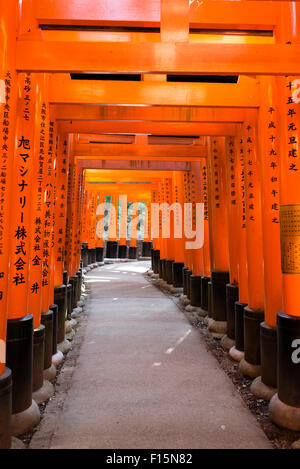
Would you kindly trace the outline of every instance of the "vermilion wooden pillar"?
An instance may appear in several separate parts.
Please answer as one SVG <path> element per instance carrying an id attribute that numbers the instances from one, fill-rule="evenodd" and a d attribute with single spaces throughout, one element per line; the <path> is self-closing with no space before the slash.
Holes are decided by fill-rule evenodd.
<path id="1" fill-rule="evenodd" d="M 208 309 L 208 284 L 210 280 L 211 273 L 210 266 L 210 250 L 209 227 L 209 220 L 208 197 L 208 183 L 207 174 L 208 170 L 207 165 L 207 160 L 202 160 L 201 165 L 201 201 L 203 201 L 204 207 L 204 237 L 203 260 L 203 274 L 201 280 L 201 306 L 204 315 Z"/>
<path id="2" fill-rule="evenodd" d="M 54 304 L 57 305 L 57 311 L 54 307 L 54 320 L 56 324 L 56 333 L 53 338 L 53 353 L 56 354 L 57 350 L 57 343 L 61 348 L 65 338 L 65 323 L 67 312 L 67 293 L 70 288 L 68 281 L 68 276 L 65 270 L 66 262 L 66 252 L 67 246 L 66 241 L 69 235 L 69 230 L 67 230 L 67 213 L 69 185 L 69 168 L 70 150 L 68 134 L 58 135 L 58 142 L 56 163 L 55 186 L 55 215 L 54 238 Z"/>
<path id="3" fill-rule="evenodd" d="M 225 137 L 212 137 L 207 140 L 211 143 L 208 146 L 208 155 L 209 205 L 210 254 L 211 264 L 211 311 L 212 319 L 209 320 L 209 330 L 218 334 L 224 334 L 227 328 L 226 317 L 226 285 L 229 280 L 228 225 L 226 198 L 226 174 L 225 151 Z"/>
<path id="4" fill-rule="evenodd" d="M 83 190 L 82 201 L 82 224 L 81 237 L 81 241 L 82 243 L 86 243 L 88 234 L 87 233 L 87 214 L 88 204 L 88 200 L 87 196 L 88 192 L 85 187 Z M 85 171 L 83 171 L 83 180 L 85 180 Z"/>
<path id="5" fill-rule="evenodd" d="M 164 178 L 164 203 L 168 205 L 166 205 L 166 210 L 163 211 L 163 230 L 165 226 L 166 231 L 165 236 L 166 255 L 165 268 L 165 276 L 163 277 L 167 284 L 172 284 L 172 268 L 174 260 L 174 211 L 170 209 L 172 205 L 172 178 Z M 168 225 L 169 227 L 169 233 L 168 230 Z"/>
<path id="6" fill-rule="evenodd" d="M 192 273 L 192 269 L 191 256 L 190 250 L 187 249 L 186 244 L 188 240 L 184 233 L 184 257 L 183 280 L 183 294 L 182 301 L 187 304 L 190 302 L 189 297 L 189 279 Z M 184 207 L 186 206 L 185 204 L 191 204 L 191 180 L 189 171 L 185 171 L 183 175 L 184 194 Z M 191 213 L 187 211 L 185 215 L 184 215 L 185 219 L 184 223 L 191 224 Z M 185 207 L 183 211 L 184 214 Z"/>
<path id="7" fill-rule="evenodd" d="M 164 236 L 163 235 L 163 228 L 165 221 L 165 217 L 161 209 L 159 212 L 159 239 L 160 253 L 159 270 L 159 274 L 160 278 L 164 279 L 164 266 L 167 254 L 166 247 L 166 240 Z M 160 182 L 159 186 L 158 197 L 157 203 L 160 205 L 164 203 L 166 198 L 165 193 L 165 181 L 164 179 Z"/>
<path id="8" fill-rule="evenodd" d="M 51 366 L 52 354 L 52 346 L 53 326 L 52 317 L 53 313 L 47 310 L 47 320 L 44 322 L 45 316 L 41 316 L 42 308 L 42 289 L 43 267 L 44 236 L 45 214 L 44 210 L 46 182 L 46 163 L 48 155 L 49 135 L 49 117 L 48 94 L 47 92 L 48 82 L 46 74 L 36 74 L 37 84 L 34 145 L 33 147 L 34 159 L 32 185 L 30 220 L 30 230 L 29 280 L 28 303 L 28 311 L 33 315 L 34 321 L 33 369 L 33 397 L 39 403 L 48 398 L 53 394 L 54 390 L 53 386 L 48 382 L 44 382 L 43 377 L 43 371 L 47 360 L 51 362 L 47 367 Z"/>
<path id="9" fill-rule="evenodd" d="M 80 294 L 79 290 L 81 282 L 81 272 L 78 270 L 80 266 L 81 245 L 80 247 L 81 239 L 81 220 L 82 206 L 81 199 L 83 187 L 83 176 L 81 167 L 79 166 L 77 158 L 73 156 L 73 176 L 72 180 L 73 184 L 71 201 L 72 199 L 72 214 L 70 218 L 71 232 L 72 233 L 70 249 L 70 261 L 69 274 L 70 272 L 69 282 L 71 286 L 70 299 L 68 302 L 68 319 L 70 320 L 73 309 L 77 306 L 77 302 L 80 298 Z M 95 257 L 95 247 L 94 249 L 94 259 Z"/>
<path id="10" fill-rule="evenodd" d="M 119 194 L 114 192 L 111 196 L 110 204 L 109 219 L 108 240 L 106 246 L 106 257 L 111 258 L 117 258 L 118 249 L 117 234 L 118 209 Z"/>
<path id="11" fill-rule="evenodd" d="M 80 199 L 82 180 L 82 175 L 76 158 L 74 154 L 74 147 L 76 139 L 74 134 L 70 134 L 68 139 L 69 159 L 68 189 L 67 194 L 67 208 L 66 231 L 65 243 L 66 251 L 65 261 L 64 282 L 67 286 L 67 318 L 70 319 L 73 309 L 76 305 L 78 294 L 78 284 L 80 283 L 80 279 L 77 273 L 79 267 L 80 251 Z M 70 343 L 63 338 L 62 342 L 58 347 L 60 351 L 65 352 L 70 348 Z"/>
<path id="12" fill-rule="evenodd" d="M 153 245 L 152 264 L 152 269 L 155 276 L 159 276 L 160 256 L 160 250 L 159 227 L 159 219 L 155 221 L 154 214 L 154 206 L 158 203 L 159 195 L 159 189 L 151 190 L 151 205 L 152 203 L 151 212 L 151 216 L 152 238 Z"/>
<path id="13" fill-rule="evenodd" d="M 127 225 L 128 207 L 127 194 L 120 194 L 119 199 L 121 205 L 120 220 L 119 242 L 118 251 L 118 258 L 123 259 L 127 258 Z"/>
<path id="14" fill-rule="evenodd" d="M 190 296 L 191 306 L 196 307 L 201 307 L 201 278 L 204 274 L 204 244 L 204 240 L 201 239 L 204 234 L 204 209 L 202 217 L 202 209 L 200 203 L 203 203 L 203 197 L 201 193 L 201 164 L 200 163 L 191 163 L 191 192 L 192 214 L 192 232 L 195 233 L 194 239 L 190 239 L 189 243 L 193 245 L 193 247 L 190 251 L 191 255 L 192 269 L 192 274 L 190 277 Z"/>
<path id="15" fill-rule="evenodd" d="M 261 172 L 262 216 L 263 250 L 264 298 L 265 321 L 260 324 L 261 348 L 261 375 L 252 384 L 251 389 L 254 394 L 265 399 L 270 399 L 273 395 L 277 386 L 277 332 L 276 328 L 277 312 L 282 309 L 282 290 L 280 242 L 279 207 L 279 182 L 280 176 L 279 171 L 280 149 L 280 126 L 278 100 L 278 91 L 276 86 L 275 77 L 262 77 L 260 79 L 260 104 L 258 125 L 261 161 L 260 168 Z"/>
<path id="16" fill-rule="evenodd" d="M 225 137 L 226 164 L 226 179 L 228 230 L 229 271 L 229 282 L 226 286 L 226 306 L 227 328 L 227 334 L 222 338 L 221 343 L 224 348 L 229 349 L 234 346 L 235 338 L 235 303 L 238 299 L 238 276 L 239 254 L 239 239 L 240 235 L 239 224 L 239 196 L 240 190 L 239 183 L 241 170 L 236 139 L 233 137 Z"/>
<path id="17" fill-rule="evenodd" d="M 94 190 L 89 190 L 88 193 L 88 241 L 89 263 L 90 265 L 96 263 L 96 221 L 97 199 L 97 192 Z"/>
<path id="18" fill-rule="evenodd" d="M 82 222 L 81 243 L 81 258 L 82 266 L 83 268 L 88 266 L 88 230 L 87 226 L 88 220 L 88 192 L 85 188 L 83 192 L 82 211 Z"/>
<path id="19" fill-rule="evenodd" d="M 0 102 L 0 140 L 1 152 L 0 152 L 2 171 L 5 176 L 5 184 L 1 184 L 0 226 L 0 338 L 0 449 L 10 448 L 11 442 L 11 433 L 10 420 L 12 404 L 11 399 L 11 370 L 5 366 L 6 359 L 7 302 L 8 282 L 9 267 L 8 263 L 9 257 L 9 251 L 8 247 L 12 233 L 10 227 L 10 218 L 12 211 L 10 210 L 11 184 L 13 175 L 14 165 L 15 127 L 16 119 L 17 97 L 17 78 L 15 67 L 16 34 L 18 13 L 17 8 L 18 5 L 16 1 L 7 2 L 2 0 L 0 2 L 1 29 L 0 27 L 0 79 L 4 81 L 5 87 L 5 102 Z"/>
<path id="20" fill-rule="evenodd" d="M 55 256 L 54 273 L 54 286 L 59 288 L 63 283 L 63 277 L 65 253 L 66 216 L 67 204 L 68 167 L 69 159 L 67 135 L 59 135 L 58 144 L 58 151 L 56 163 L 55 194 L 55 226 L 54 249 Z"/>
<path id="21" fill-rule="evenodd" d="M 152 252 L 151 231 L 151 197 L 150 197 L 145 200 L 145 209 L 144 230 L 144 239 L 142 243 L 142 257 L 147 258 L 152 256 Z"/>
<path id="22" fill-rule="evenodd" d="M 239 294 L 238 301 L 235 302 L 235 345 L 230 349 L 229 353 L 232 358 L 237 361 L 241 361 L 244 356 L 244 309 L 248 302 L 247 273 L 246 239 L 246 209 L 245 186 L 245 160 L 246 156 L 245 147 L 245 140 L 242 133 L 242 126 L 240 126 L 237 138 L 237 148 L 240 171 L 238 177 L 237 183 L 238 195 L 238 220 L 236 229 L 239 231 L 238 242 L 238 278 Z"/>
<path id="23" fill-rule="evenodd" d="M 72 258 L 71 271 L 74 287 L 77 291 L 77 278 L 78 270 L 80 266 L 80 258 L 81 226 L 82 201 L 83 181 L 83 173 L 81 168 L 79 167 L 77 158 L 75 161 L 75 177 L 74 200 L 74 213 L 72 219 L 73 242 L 72 247 Z"/>
<path id="24" fill-rule="evenodd" d="M 294 102 L 299 96 L 299 91 L 292 85 L 295 77 L 288 77 L 278 78 L 278 89 L 280 132 L 280 226 L 283 309 L 277 315 L 278 365 L 277 392 L 272 398 L 269 409 L 271 419 L 279 425 L 294 430 L 300 431 L 300 375 L 299 371 L 300 335 L 300 229 L 299 221 L 300 217 L 300 165 L 299 142 L 300 111 L 299 104 Z M 283 2 L 281 16 L 281 24 L 276 33 L 277 43 L 300 44 L 300 5 L 296 2 Z"/>
<path id="25" fill-rule="evenodd" d="M 75 188 L 76 166 L 74 155 L 75 136 L 69 133 L 68 140 L 69 161 L 68 176 L 67 203 L 66 233 L 65 242 L 65 253 L 66 253 L 64 265 L 64 269 L 66 272 L 66 276 L 67 278 L 65 283 L 68 282 L 68 278 L 71 274 L 72 264 L 72 243 L 74 234 L 73 231 L 73 220 L 75 205 L 75 198 L 74 200 Z"/>
<path id="26" fill-rule="evenodd" d="M 248 305 L 244 309 L 244 357 L 240 363 L 240 369 L 243 374 L 253 377 L 259 376 L 261 371 L 260 346 L 260 324 L 264 319 L 264 292 L 263 269 L 262 226 L 261 199 L 261 181 L 260 164 L 261 160 L 260 151 L 257 141 L 257 122 L 246 119 L 243 128 L 244 149 L 245 191 L 246 241 Z"/>
<path id="27" fill-rule="evenodd" d="M 96 216 L 97 214 L 96 223 L 96 260 L 98 263 L 103 262 L 103 239 L 104 217 L 104 212 L 105 196 L 103 192 L 99 191 L 98 190 L 97 197 L 97 209 Z M 82 222 L 82 226 L 83 228 L 83 224 Z"/>
<path id="28" fill-rule="evenodd" d="M 137 257 L 137 230 L 139 215 L 139 202 L 137 199 L 137 197 L 131 196 L 131 200 L 128 201 L 132 202 L 131 218 L 131 225 L 130 238 L 130 242 L 128 258 L 131 259 L 136 259 Z"/>
<path id="29" fill-rule="evenodd" d="M 28 311 L 29 274 L 31 221 L 30 215 L 34 161 L 35 104 L 36 96 L 36 78 L 28 74 L 19 74 L 18 81 L 19 91 L 17 114 L 14 166 L 13 171 L 14 175 L 10 189 L 11 215 L 10 242 L 9 246 L 10 276 L 8 284 L 8 310 L 7 343 L 7 362 L 13 373 L 13 413 L 15 422 L 22 415 L 33 412 L 35 423 L 39 421 L 39 410 L 32 398 L 33 344 L 33 316 Z M 17 431 L 13 423 L 13 433 Z M 29 419 L 30 427 L 33 419 Z"/>
<path id="30" fill-rule="evenodd" d="M 183 178 L 183 172 L 179 171 L 174 171 L 172 179 L 172 200 L 176 205 L 174 217 L 174 262 L 172 268 L 172 283 L 174 288 L 183 288 L 183 283 L 182 273 L 184 266 L 184 247 L 185 243 L 183 229 L 183 217 L 184 201 Z M 177 234 L 177 229 L 179 226 L 178 232 Z"/>
<path id="31" fill-rule="evenodd" d="M 54 377 L 56 372 L 55 368 L 52 364 L 53 344 L 53 318 L 54 314 L 53 309 L 49 309 L 54 305 L 54 262 L 55 258 L 54 247 L 55 189 L 55 171 L 57 151 L 56 144 L 56 128 L 53 114 L 48 115 L 47 130 L 48 130 L 46 151 L 45 158 L 45 184 L 43 210 L 43 236 L 42 251 L 43 259 L 41 285 L 42 297 L 42 313 L 41 320 L 45 328 L 45 348 L 44 367 L 45 369 L 44 376 L 49 379 Z"/>

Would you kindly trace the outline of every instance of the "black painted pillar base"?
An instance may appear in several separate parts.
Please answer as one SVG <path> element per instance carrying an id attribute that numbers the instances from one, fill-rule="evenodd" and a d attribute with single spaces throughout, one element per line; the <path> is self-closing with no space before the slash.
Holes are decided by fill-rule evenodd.
<path id="1" fill-rule="evenodd" d="M 7 366 L 11 369 L 13 385 L 12 390 L 12 413 L 14 414 L 22 412 L 29 408 L 32 404 L 32 387 L 33 365 L 33 316 L 29 314 L 22 319 L 12 319 L 7 321 L 7 339 L 6 360 Z"/>
<path id="2" fill-rule="evenodd" d="M 142 257 L 151 257 L 152 242 L 148 242 L 144 241 L 142 243 Z"/>
<path id="3" fill-rule="evenodd" d="M 226 286 L 229 281 L 229 272 L 217 271 L 211 271 L 211 296 L 212 314 L 212 318 L 216 321 L 226 322 Z"/>
<path id="4" fill-rule="evenodd" d="M 277 336 L 278 370 L 277 368 L 278 377 L 277 381 L 278 385 L 278 394 L 275 394 L 271 400 L 269 409 L 270 413 L 270 418 L 278 425 L 296 431 L 300 431 L 300 362 L 300 317 L 288 315 L 279 311 L 277 318 Z"/>
<path id="5" fill-rule="evenodd" d="M 208 282 L 210 281 L 210 277 L 206 276 L 202 276 L 201 279 L 201 307 L 204 311 L 208 311 Z"/>
<path id="6" fill-rule="evenodd" d="M 60 343 L 64 341 L 65 337 L 65 323 L 67 311 L 67 287 L 66 285 L 63 285 L 55 287 L 54 292 L 54 299 L 55 303 L 58 307 L 58 311 L 57 332 L 57 343 Z"/>
<path id="7" fill-rule="evenodd" d="M 169 260 L 167 259 L 165 263 L 165 279 L 167 283 L 167 284 L 171 285 L 173 280 L 172 275 L 172 267 L 174 262 L 173 260 Z"/>
<path id="8" fill-rule="evenodd" d="M 190 278 L 192 274 L 192 270 L 189 269 L 186 274 L 186 289 L 187 293 L 186 294 L 188 299 L 190 299 Z"/>
<path id="9" fill-rule="evenodd" d="M 89 248 L 88 251 L 88 265 L 92 265 L 92 264 L 96 263 L 96 248 Z"/>
<path id="10" fill-rule="evenodd" d="M 32 391 L 35 392 L 43 386 L 44 376 L 43 378 L 44 362 L 44 352 L 45 330 L 45 326 L 41 324 L 38 328 L 34 329 L 33 344 L 33 372 Z"/>
<path id="11" fill-rule="evenodd" d="M 258 376 L 252 383 L 250 389 L 253 394 L 257 397 L 266 400 L 270 400 L 276 392 L 277 384 L 277 332 L 276 328 L 270 326 L 263 322 L 260 325 L 260 336 L 261 358 L 261 376 Z"/>
<path id="12" fill-rule="evenodd" d="M 161 264 L 161 273 L 160 277 L 162 280 L 166 280 L 166 263 L 167 259 L 162 259 L 160 260 Z"/>
<path id="13" fill-rule="evenodd" d="M 88 243 L 84 242 L 83 241 L 81 251 L 81 255 L 82 263 L 83 267 L 87 267 L 89 263 L 88 254 Z"/>
<path id="14" fill-rule="evenodd" d="M 106 248 L 106 258 L 110 259 L 114 259 L 118 257 L 117 256 L 118 245 L 117 241 L 107 241 Z"/>
<path id="15" fill-rule="evenodd" d="M 245 360 L 249 363 L 255 365 L 261 365 L 260 346 L 260 325 L 264 320 L 264 312 L 251 309 L 247 306 L 244 309 L 244 344 Z"/>
<path id="16" fill-rule="evenodd" d="M 76 274 L 77 279 L 78 277 L 77 287 L 75 295 L 75 307 L 76 307 L 79 300 L 80 300 L 82 284 L 82 271 L 83 270 L 79 269 Z"/>
<path id="17" fill-rule="evenodd" d="M 164 275 L 165 267 L 165 260 L 167 259 L 159 259 L 159 273 L 158 271 L 159 278 L 163 279 Z"/>
<path id="18" fill-rule="evenodd" d="M 159 274 L 160 258 L 160 250 L 154 250 L 154 258 L 153 256 L 154 262 L 154 269 L 153 269 L 155 274 Z"/>
<path id="19" fill-rule="evenodd" d="M 156 252 L 157 250 L 152 248 L 151 253 L 151 269 L 155 274 L 155 270 L 156 256 Z"/>
<path id="20" fill-rule="evenodd" d="M 190 296 L 191 306 L 200 307 L 201 307 L 201 276 L 191 275 L 190 278 Z"/>
<path id="21" fill-rule="evenodd" d="M 210 279 L 207 284 L 207 288 L 208 302 L 208 307 L 207 311 L 208 313 L 208 317 L 211 318 L 212 316 L 212 284 Z"/>
<path id="22" fill-rule="evenodd" d="M 239 296 L 239 289 L 237 285 L 227 284 L 226 287 L 226 306 L 227 328 L 227 337 L 230 339 L 235 340 L 235 304 L 238 300 Z"/>
<path id="23" fill-rule="evenodd" d="M 128 258 L 131 259 L 136 259 L 137 257 L 137 250 L 136 246 L 131 246 L 129 247 Z"/>
<path id="24" fill-rule="evenodd" d="M 103 262 L 104 256 L 104 248 L 102 247 L 96 247 L 96 262 Z"/>
<path id="25" fill-rule="evenodd" d="M 173 262 L 172 269 L 172 283 L 175 288 L 182 288 L 183 286 L 183 276 L 182 271 L 184 267 L 184 263 L 182 262 Z"/>
<path id="26" fill-rule="evenodd" d="M 67 289 L 67 312 L 66 319 L 70 320 L 71 318 L 71 314 L 73 310 L 73 288 L 71 283 L 68 283 L 66 287 Z"/>
<path id="27" fill-rule="evenodd" d="M 244 309 L 247 305 L 236 300 L 235 305 L 235 345 L 230 349 L 229 353 L 232 359 L 239 362 L 244 358 Z"/>
<path id="28" fill-rule="evenodd" d="M 44 368 L 45 370 L 51 367 L 52 366 L 53 344 L 53 313 L 50 309 L 48 312 L 41 315 L 41 322 L 44 326 L 45 328 L 44 335 L 45 333 L 44 348 Z"/>
<path id="29" fill-rule="evenodd" d="M 11 445 L 11 424 L 12 402 L 12 374 L 10 368 L 5 368 L 4 373 L 0 377 L 0 449 L 10 449 Z"/>
<path id="30" fill-rule="evenodd" d="M 240 351 L 244 353 L 244 310 L 247 305 L 238 301 L 235 304 L 235 348 Z"/>
<path id="31" fill-rule="evenodd" d="M 77 305 L 78 287 L 78 283 L 79 279 L 78 276 L 72 276 L 69 281 L 72 286 L 72 294 L 71 298 L 72 298 L 71 308 L 72 308 L 70 312 L 69 313 L 71 319 L 71 314 L 73 310 L 76 306 Z"/>
<path id="32" fill-rule="evenodd" d="M 240 372 L 245 375 L 254 378 L 261 375 L 261 364 L 260 341 L 260 325 L 264 320 L 264 312 L 259 310 L 254 310 L 246 306 L 244 309 L 244 357 L 241 361 L 239 367 Z"/>
<path id="33" fill-rule="evenodd" d="M 126 259 L 127 257 L 127 245 L 119 245 L 118 248 L 118 258 L 122 259 Z"/>
<path id="34" fill-rule="evenodd" d="M 158 267 L 158 274 L 160 279 L 162 279 L 163 265 L 163 263 L 164 259 L 159 258 Z"/>
<path id="35" fill-rule="evenodd" d="M 63 272 L 63 279 L 62 284 L 64 285 L 68 285 L 69 283 L 68 279 L 69 279 L 68 273 L 65 269 Z"/>
<path id="36" fill-rule="evenodd" d="M 187 273 L 189 270 L 189 268 L 187 267 L 183 267 L 182 272 L 183 291 L 183 295 L 187 296 Z"/>
<path id="37" fill-rule="evenodd" d="M 52 311 L 53 315 L 53 326 L 52 345 L 52 355 L 55 355 L 57 352 L 57 330 L 58 324 L 57 326 L 58 318 L 58 306 L 55 304 L 54 304 L 49 307 L 50 311 Z"/>
<path id="38" fill-rule="evenodd" d="M 273 327 L 269 326 L 263 321 L 260 325 L 260 338 L 261 354 L 261 358 L 262 374 L 261 372 L 262 381 L 264 384 L 272 388 L 277 388 L 277 329 Z"/>

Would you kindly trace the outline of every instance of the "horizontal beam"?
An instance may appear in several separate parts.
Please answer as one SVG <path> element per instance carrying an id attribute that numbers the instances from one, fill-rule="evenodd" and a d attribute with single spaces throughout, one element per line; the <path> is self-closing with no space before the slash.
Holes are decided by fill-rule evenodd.
<path id="1" fill-rule="evenodd" d="M 236 75 L 242 74 L 251 75 L 296 75 L 300 73 L 300 45 L 288 44 L 237 44 L 155 43 L 147 42 L 143 43 L 109 42 L 69 42 L 18 40 L 16 66 L 18 71 L 45 72 L 58 72 L 62 73 L 87 71 L 102 72 L 121 72 L 162 73 Z"/>
<path id="2" fill-rule="evenodd" d="M 122 170 L 112 170 L 108 169 L 99 171 L 100 170 L 90 170 L 92 169 L 86 171 L 85 176 L 85 181 L 96 181 L 98 180 L 102 182 L 104 181 L 109 182 L 111 181 L 121 183 L 126 183 L 134 181 L 137 182 L 152 181 L 150 182 L 160 181 L 162 177 L 166 178 L 168 177 L 172 177 L 172 171 L 159 171 L 147 170 L 143 171 L 129 170 L 126 171 Z"/>
<path id="3" fill-rule="evenodd" d="M 158 182 L 148 184 L 130 183 L 132 184 L 117 183 L 107 184 L 104 180 L 103 182 L 98 180 L 92 181 L 85 181 L 86 188 L 97 190 L 111 190 L 117 192 L 120 190 L 130 193 L 139 191 L 150 191 L 157 187 Z"/>
<path id="4" fill-rule="evenodd" d="M 45 0 L 37 3 L 37 18 L 40 23 L 49 24 L 79 25 L 83 24 L 88 25 L 151 26 L 159 26 L 160 18 L 160 0 L 154 0 L 149 1 L 131 0 L 110 0 L 95 2 L 95 0 L 84 1 L 80 0 Z M 273 27 L 279 19 L 279 6 L 260 1 L 247 5 L 236 2 L 220 1 L 216 2 L 202 2 L 198 8 L 199 3 L 195 1 L 190 5 L 190 26 L 200 25 L 204 27 L 212 26 L 217 27 L 234 25 L 239 28 L 252 27 L 259 29 L 264 29 L 268 26 Z"/>
<path id="5" fill-rule="evenodd" d="M 57 104 L 51 105 L 54 109 L 54 113 L 57 120 L 74 120 L 117 121 L 127 120 L 134 121 L 144 121 L 149 122 L 153 121 L 164 122 L 215 122 L 242 123 L 245 119 L 245 110 L 237 108 L 218 108 L 186 106 L 145 106 L 141 107 L 135 106 L 93 105 L 79 104 Z M 253 110 L 253 114 L 257 111 Z"/>
<path id="6" fill-rule="evenodd" d="M 53 75 L 49 81 L 49 99 L 50 103 L 64 104 L 108 104 L 131 105 L 189 106 L 255 108 L 259 107 L 259 86 L 256 81 L 250 78 L 243 77 L 240 84 L 221 84 L 211 83 L 207 84 L 195 83 L 182 83 L 140 82 L 118 82 L 114 81 L 106 82 L 101 82 L 92 80 L 85 81 L 71 80 L 65 76 Z"/>
<path id="7" fill-rule="evenodd" d="M 184 136 L 217 135 L 228 136 L 236 134 L 236 125 L 227 123 L 178 123 L 142 122 L 125 122 L 89 121 L 59 121 L 58 126 L 58 131 L 62 133 L 116 133 L 120 134 L 124 133 L 164 135 L 186 135 Z"/>
<path id="8" fill-rule="evenodd" d="M 134 170 L 141 171 L 145 170 L 154 171 L 186 171 L 190 170 L 190 163 L 185 161 L 164 161 L 142 160 L 114 160 L 110 159 L 106 160 L 102 159 L 83 159 L 85 158 L 77 159 L 77 163 L 79 168 L 103 170 Z"/>
<path id="9" fill-rule="evenodd" d="M 138 185 L 131 189 L 129 185 L 121 185 L 118 187 L 117 185 L 95 184 L 85 183 L 85 190 L 101 192 L 108 196 L 115 194 L 127 194 L 129 201 L 131 197 L 135 200 L 140 201 L 147 200 L 151 199 L 151 191 L 158 189 L 158 185 L 155 184 L 147 186 L 137 187 Z"/>
<path id="10" fill-rule="evenodd" d="M 144 156 L 146 157 L 141 156 L 119 155 L 112 155 L 108 157 L 104 156 L 82 155 L 76 155 L 78 159 L 90 159 L 99 160 L 101 159 L 106 161 L 109 160 L 128 160 L 132 162 L 137 161 L 146 161 L 144 162 L 151 161 L 172 161 L 181 162 L 196 162 L 200 161 L 204 158 L 206 158 L 206 155 L 190 156 L 173 156 L 171 157 L 167 155 L 157 156 Z"/>
<path id="11" fill-rule="evenodd" d="M 112 158 L 110 157 L 131 159 L 138 158 L 144 158 L 146 159 L 150 157 L 166 159 L 185 158 L 206 157 L 207 152 L 206 145 L 153 145 L 133 144 L 129 145 L 119 144 L 112 145 L 106 144 L 76 144 L 74 148 L 74 155 L 81 157 L 90 157 L 101 158 L 105 157 L 107 159 Z"/>

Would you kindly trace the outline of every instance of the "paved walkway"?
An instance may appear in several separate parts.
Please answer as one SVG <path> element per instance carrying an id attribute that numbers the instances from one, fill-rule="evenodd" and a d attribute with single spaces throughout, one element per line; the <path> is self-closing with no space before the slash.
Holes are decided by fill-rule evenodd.
<path id="1" fill-rule="evenodd" d="M 147 281 L 142 274 L 148 269 L 148 263 L 142 262 L 110 264 L 87 273 L 88 286 L 91 291 L 87 303 L 89 315 L 83 343 L 68 395 L 56 425 L 56 430 L 51 441 L 51 448 L 163 448 L 271 448 L 270 443 L 241 399 L 232 383 L 211 353 L 207 350 L 199 332 L 192 328 L 183 314 L 170 299 Z"/>

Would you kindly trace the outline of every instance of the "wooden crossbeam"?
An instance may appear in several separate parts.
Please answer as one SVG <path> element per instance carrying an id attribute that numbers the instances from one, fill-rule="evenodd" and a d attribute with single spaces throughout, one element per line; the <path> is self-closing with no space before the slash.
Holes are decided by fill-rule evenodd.
<path id="1" fill-rule="evenodd" d="M 167 135 L 177 136 L 175 135 L 192 136 L 220 135 L 225 136 L 236 135 L 237 129 L 235 124 L 227 123 L 184 123 L 138 122 L 115 121 L 113 122 L 101 121 L 58 121 L 58 130 L 62 133 L 114 133 L 123 134 L 121 133 L 140 134 Z"/>
<path id="2" fill-rule="evenodd" d="M 75 120 L 84 121 L 82 120 L 106 121 L 139 121 L 150 122 L 154 121 L 163 122 L 203 122 L 210 123 L 215 122 L 242 123 L 245 119 L 245 110 L 237 108 L 217 108 L 186 106 L 126 106 L 104 105 L 66 104 L 56 104 L 52 105 L 55 116 L 57 120 L 65 120 L 74 122 Z M 252 110 L 254 120 L 256 110 Z"/>
<path id="3" fill-rule="evenodd" d="M 103 157 L 108 158 L 113 157 L 132 158 L 134 157 L 147 159 L 149 157 L 169 159 L 181 157 L 184 158 L 205 157 L 207 152 L 205 145 L 149 145 L 133 144 L 129 145 L 119 144 L 112 145 L 106 144 L 77 144 L 74 148 L 74 155 L 82 157 Z"/>
<path id="4" fill-rule="evenodd" d="M 160 26 L 160 0 L 121 0 L 111 0 L 95 2 L 95 0 L 84 1 L 80 0 L 45 0 L 37 2 L 37 18 L 40 23 L 45 24 L 78 25 L 136 26 Z M 208 1 L 203 2 L 193 1 L 190 6 L 190 26 L 215 27 L 227 27 L 261 29 L 273 28 L 278 22 L 280 5 L 276 2 L 260 1 L 258 7 L 256 3 L 235 2 L 223 1 L 212 2 Z"/>
<path id="5" fill-rule="evenodd" d="M 79 168 L 95 169 L 100 170 L 106 169 L 117 170 L 135 170 L 139 171 L 143 170 L 166 171 L 186 171 L 190 169 L 190 162 L 184 161 L 169 161 L 138 160 L 126 160 L 106 159 L 102 159 L 76 158 Z"/>
<path id="6" fill-rule="evenodd" d="M 256 80 L 244 76 L 239 84 L 195 83 L 171 83 L 149 82 L 119 82 L 115 81 L 103 82 L 91 80 L 85 81 L 71 80 L 66 76 L 53 75 L 49 81 L 49 99 L 50 103 L 67 104 L 115 104 L 124 105 L 189 106 L 222 107 L 255 108 L 259 107 L 259 86 Z"/>
<path id="7" fill-rule="evenodd" d="M 220 44 L 166 43 L 88 42 L 19 40 L 17 46 L 16 67 L 18 71 L 45 72 L 80 72 L 84 71 L 105 72 L 127 72 L 196 74 L 237 75 L 241 74 L 252 75 L 295 75 L 300 74 L 300 45 L 288 44 Z"/>

